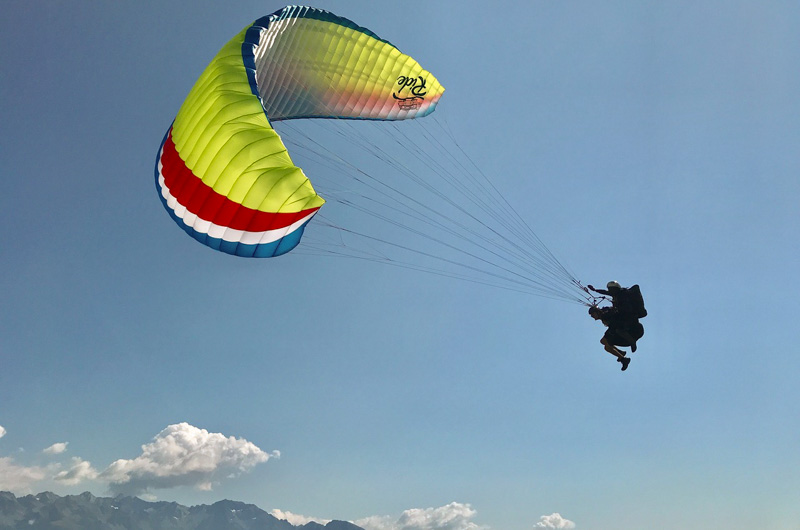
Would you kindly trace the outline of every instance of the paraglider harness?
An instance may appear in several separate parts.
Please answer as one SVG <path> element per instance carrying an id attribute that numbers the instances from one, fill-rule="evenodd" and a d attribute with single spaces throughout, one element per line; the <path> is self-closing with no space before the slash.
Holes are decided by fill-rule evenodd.
<path id="1" fill-rule="evenodd" d="M 598 307 L 604 302 L 610 302 L 619 314 L 623 314 L 638 319 L 646 317 L 647 313 L 639 285 L 636 284 L 628 288 L 623 288 L 617 296 L 615 302 L 610 296 L 591 294 L 591 306 Z M 585 292 L 589 293 L 588 288 Z"/>
<path id="2" fill-rule="evenodd" d="M 609 339 L 614 343 L 622 345 L 615 337 L 622 337 L 628 343 L 632 338 L 634 342 L 643 336 L 644 330 L 638 319 L 646 317 L 647 313 L 639 286 L 635 284 L 629 288 L 622 289 L 617 295 L 615 300 L 606 295 L 592 296 L 592 303 L 590 309 L 590 315 L 595 310 L 606 314 L 612 318 L 602 318 L 609 328 L 606 334 L 610 333 Z M 613 305 L 601 308 L 598 304 L 609 301 Z"/>

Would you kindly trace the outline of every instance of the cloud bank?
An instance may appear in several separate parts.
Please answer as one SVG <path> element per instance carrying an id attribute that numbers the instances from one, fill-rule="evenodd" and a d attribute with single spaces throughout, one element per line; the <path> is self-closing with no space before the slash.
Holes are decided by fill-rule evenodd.
<path id="1" fill-rule="evenodd" d="M 540 521 L 534 524 L 534 528 L 561 529 L 575 529 L 575 523 L 562 517 L 559 513 L 553 513 L 553 514 L 540 517 Z"/>
<path id="2" fill-rule="evenodd" d="M 323 526 L 332 521 L 328 519 L 323 519 L 296 514 L 289 511 L 284 511 L 277 509 L 273 509 L 269 513 L 278 519 L 285 520 L 295 526 L 302 526 L 308 523 L 313 522 L 323 525 Z"/>
<path id="3" fill-rule="evenodd" d="M 195 427 L 186 422 L 169 426 L 158 434 L 151 443 L 142 446 L 142 454 L 131 460 L 121 459 L 114 462 L 98 476 L 102 480 L 108 482 L 111 491 L 117 494 L 138 495 L 153 489 L 162 489 L 183 486 L 189 486 L 204 490 L 210 490 L 213 484 L 222 478 L 233 477 L 249 471 L 255 466 L 279 455 L 278 451 L 268 454 L 249 441 L 226 436 Z"/>
<path id="4" fill-rule="evenodd" d="M 95 480 L 98 476 L 98 472 L 92 467 L 90 462 L 81 460 L 81 458 L 75 457 L 72 460 L 72 465 L 68 470 L 57 473 L 53 478 L 56 481 L 69 486 L 76 485 L 88 480 Z"/>
<path id="5" fill-rule="evenodd" d="M 142 454 L 132 459 L 118 459 L 101 472 L 94 468 L 90 462 L 74 456 L 69 462 L 55 462 L 45 467 L 20 465 L 11 457 L 0 457 L 0 489 L 23 494 L 30 493 L 35 484 L 42 483 L 45 488 L 53 484 L 73 486 L 89 481 L 98 481 L 106 484 L 114 494 L 146 495 L 149 490 L 186 486 L 207 490 L 224 478 L 231 478 L 250 471 L 254 466 L 280 456 L 279 452 L 266 453 L 251 442 L 198 428 L 184 422 L 168 426 L 153 438 L 152 442 L 142 446 Z M 43 450 L 46 455 L 62 455 L 66 450 L 69 442 L 58 442 Z M 6 431 L 0 426 L 0 438 Z"/>
<path id="6" fill-rule="evenodd" d="M 364 518 L 353 523 L 367 530 L 479 530 L 483 529 L 471 520 L 478 514 L 470 505 L 453 502 L 448 505 L 436 508 L 410 509 L 403 512 L 398 519 L 390 516 Z"/>
<path id="7" fill-rule="evenodd" d="M 17 493 L 32 493 L 31 489 L 32 485 L 45 479 L 48 474 L 46 469 L 38 466 L 28 467 L 16 464 L 12 457 L 0 457 L 0 491 L 11 491 Z"/>

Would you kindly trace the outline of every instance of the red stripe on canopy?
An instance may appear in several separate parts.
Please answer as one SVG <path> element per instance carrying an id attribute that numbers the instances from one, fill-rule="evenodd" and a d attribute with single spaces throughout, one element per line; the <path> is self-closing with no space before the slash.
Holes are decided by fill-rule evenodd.
<path id="1" fill-rule="evenodd" d="M 202 219 L 218 225 L 249 232 L 259 232 L 286 227 L 302 219 L 319 209 L 318 207 L 299 211 L 294 213 L 283 213 L 265 212 L 244 206 L 215 191 L 192 172 L 180 157 L 172 139 L 171 128 L 163 145 L 161 158 L 162 166 L 161 174 L 164 178 L 164 185 L 173 197 L 190 212 Z"/>

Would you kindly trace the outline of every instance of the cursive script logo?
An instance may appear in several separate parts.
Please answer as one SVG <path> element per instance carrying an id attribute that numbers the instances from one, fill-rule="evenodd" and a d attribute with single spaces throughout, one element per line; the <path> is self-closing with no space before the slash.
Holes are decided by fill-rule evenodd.
<path id="1" fill-rule="evenodd" d="M 396 83 L 398 88 L 393 92 L 393 96 L 398 102 L 398 106 L 403 110 L 411 110 L 420 108 L 426 94 L 427 94 L 426 79 L 421 76 L 414 77 L 406 76 L 399 76 Z"/>
<path id="2" fill-rule="evenodd" d="M 412 95 L 419 97 L 423 97 L 427 94 L 426 80 L 421 76 L 416 77 L 398 76 L 397 83 L 400 88 L 396 91 L 398 94 L 408 87 Z"/>

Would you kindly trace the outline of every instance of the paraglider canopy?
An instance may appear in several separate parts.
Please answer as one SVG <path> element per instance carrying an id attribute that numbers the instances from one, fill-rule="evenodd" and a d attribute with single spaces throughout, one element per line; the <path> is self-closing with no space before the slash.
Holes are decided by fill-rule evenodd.
<path id="1" fill-rule="evenodd" d="M 445 88 L 415 61 L 372 32 L 334 14 L 310 7 L 288 6 L 249 25 L 224 46 L 202 74 L 178 112 L 159 149 L 155 174 L 161 199 L 173 219 L 195 239 L 217 250 L 244 257 L 271 257 L 286 253 L 298 244 L 306 225 L 326 201 L 318 195 L 302 170 L 293 163 L 282 141 L 269 121 L 299 118 L 340 118 L 382 120 L 400 120 L 424 116 L 433 111 Z"/>

